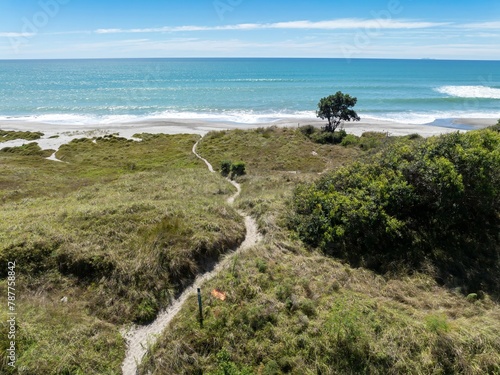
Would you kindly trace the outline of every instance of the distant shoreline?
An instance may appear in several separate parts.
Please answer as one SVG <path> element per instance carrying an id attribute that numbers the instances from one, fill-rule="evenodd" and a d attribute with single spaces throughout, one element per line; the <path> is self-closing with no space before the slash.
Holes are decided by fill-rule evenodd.
<path id="1" fill-rule="evenodd" d="M 261 127 L 277 126 L 284 127 L 296 127 L 306 125 L 323 126 L 326 121 L 309 118 L 283 118 L 277 121 L 262 123 L 238 123 L 219 121 L 211 121 L 196 119 L 179 119 L 149 120 L 130 122 L 84 125 L 76 124 L 53 124 L 37 122 L 19 121 L 12 121 L 6 120 L 0 121 L 0 129 L 4 130 L 25 131 L 38 131 L 45 133 L 43 137 L 36 141 L 42 149 L 57 149 L 62 145 L 68 143 L 73 139 L 87 137 L 96 137 L 108 134 L 115 134 L 127 138 L 133 138 L 134 134 L 142 133 L 185 134 L 197 134 L 202 135 L 212 131 L 218 131 L 238 129 L 253 129 Z M 369 131 L 384 132 L 394 136 L 399 136 L 417 133 L 425 137 L 459 131 L 464 131 L 484 128 L 496 124 L 499 119 L 484 118 L 439 119 L 430 124 L 412 124 L 364 118 L 358 122 L 344 123 L 344 129 L 348 132 L 359 136 L 363 133 Z M 19 140 L 0 143 L 0 148 L 18 146 L 33 141 Z"/>

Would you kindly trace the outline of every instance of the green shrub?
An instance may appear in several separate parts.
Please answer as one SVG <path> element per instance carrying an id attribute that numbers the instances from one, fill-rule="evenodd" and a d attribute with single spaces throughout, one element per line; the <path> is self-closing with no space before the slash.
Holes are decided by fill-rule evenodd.
<path id="1" fill-rule="evenodd" d="M 413 133 L 411 134 L 410 134 L 406 137 L 410 140 L 415 140 L 424 138 L 419 134 L 417 133 Z"/>
<path id="2" fill-rule="evenodd" d="M 242 367 L 239 366 L 231 360 L 230 354 L 223 348 L 216 356 L 217 357 L 218 371 L 209 373 L 209 375 L 252 375 L 252 371 L 248 368 L 244 366 Z"/>
<path id="3" fill-rule="evenodd" d="M 267 362 L 262 372 L 263 375 L 277 375 L 281 374 L 281 372 L 280 367 L 276 361 L 272 360 L 271 360 Z"/>
<path id="4" fill-rule="evenodd" d="M 344 129 L 340 129 L 339 131 L 333 132 L 325 131 L 325 130 L 312 134 L 311 138 L 314 142 L 322 144 L 340 144 L 342 141 L 347 135 L 346 131 Z"/>
<path id="5" fill-rule="evenodd" d="M 468 294 L 466 298 L 468 302 L 471 302 L 472 303 L 477 301 L 478 299 L 478 294 L 476 293 L 472 293 Z"/>
<path id="6" fill-rule="evenodd" d="M 387 134 L 386 133 L 374 132 L 364 132 L 359 139 L 359 147 L 363 150 L 369 150 L 373 149 L 378 148 L 382 145 L 383 141 L 387 138 Z"/>
<path id="7" fill-rule="evenodd" d="M 238 176 L 242 176 L 246 174 L 245 163 L 243 162 L 237 162 L 231 165 L 231 178 L 237 177 Z"/>
<path id="8" fill-rule="evenodd" d="M 306 125 L 298 128 L 301 133 L 308 137 L 309 137 L 317 131 L 317 127 L 316 129 L 313 125 Z"/>
<path id="9" fill-rule="evenodd" d="M 323 176 L 317 183 L 299 186 L 294 195 L 295 216 L 290 223 L 290 227 L 297 230 L 301 238 L 310 245 L 320 247 L 325 253 L 348 260 L 351 264 L 365 266 L 385 273 L 403 263 L 417 270 L 429 261 L 438 269 L 438 278 L 452 286 L 463 286 L 466 292 L 487 288 L 491 293 L 500 290 L 500 246 L 498 234 L 500 223 L 500 134 L 490 131 L 455 133 L 417 143 L 398 143 L 377 154 L 370 163 L 353 165 Z"/>
<path id="10" fill-rule="evenodd" d="M 230 175 L 231 169 L 232 164 L 231 161 L 225 160 L 221 162 L 220 170 L 222 175 L 222 176 L 226 177 Z"/>
<path id="11" fill-rule="evenodd" d="M 258 268 L 259 272 L 264 273 L 267 271 L 267 264 L 264 260 L 260 259 L 257 259 L 256 262 L 257 270 Z"/>
<path id="12" fill-rule="evenodd" d="M 359 144 L 359 138 L 352 134 L 347 134 L 344 138 L 341 143 L 341 145 L 345 147 L 350 146 L 355 146 Z"/>
<path id="13" fill-rule="evenodd" d="M 340 129 L 334 132 L 328 131 L 323 128 L 321 130 L 311 125 L 306 125 L 298 128 L 301 133 L 311 140 L 316 143 L 325 144 L 340 144 L 347 135 L 346 131 L 344 129 Z"/>
<path id="14" fill-rule="evenodd" d="M 488 129 L 498 132 L 500 132 L 500 120 L 498 120 L 497 124 L 496 124 L 492 126 L 488 127 Z"/>

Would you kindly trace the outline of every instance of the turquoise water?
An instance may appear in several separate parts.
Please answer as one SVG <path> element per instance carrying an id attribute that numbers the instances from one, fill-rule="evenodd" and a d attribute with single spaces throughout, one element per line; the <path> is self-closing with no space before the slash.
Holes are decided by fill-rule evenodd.
<path id="1" fill-rule="evenodd" d="M 313 117 L 319 99 L 340 90 L 358 98 L 358 103 L 355 108 L 361 117 L 400 121 L 417 124 L 430 123 L 437 119 L 480 117 L 500 118 L 500 61 L 471 61 L 346 59 L 106 59 L 102 60 L 20 60 L 0 61 L 0 120 L 10 119 L 54 123 L 84 124 L 174 118 L 217 120 L 245 123 L 255 123 L 271 121 L 285 117 Z"/>

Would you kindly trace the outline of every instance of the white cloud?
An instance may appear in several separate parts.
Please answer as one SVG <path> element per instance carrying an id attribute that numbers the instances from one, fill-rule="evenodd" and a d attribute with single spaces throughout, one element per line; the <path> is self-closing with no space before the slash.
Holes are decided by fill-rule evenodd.
<path id="1" fill-rule="evenodd" d="M 472 23 L 465 24 L 463 25 L 459 25 L 459 27 L 467 28 L 472 29 L 489 29 L 500 30 L 500 21 L 494 21 L 492 22 Z"/>
<path id="2" fill-rule="evenodd" d="M 32 37 L 36 35 L 35 33 L 27 33 L 9 32 L 0 32 L 0 37 L 13 38 L 27 38 Z"/>
<path id="3" fill-rule="evenodd" d="M 86 34 L 92 34 L 92 31 L 81 30 L 77 30 L 75 31 L 66 31 L 56 32 L 52 32 L 42 33 L 45 35 L 67 35 Z"/>
<path id="4" fill-rule="evenodd" d="M 331 30 L 346 29 L 369 28 L 392 29 L 416 29 L 433 27 L 446 25 L 449 23 L 418 22 L 406 20 L 378 19 L 340 19 L 336 20 L 322 21 L 317 22 L 305 21 L 295 21 L 270 24 L 270 28 L 285 29 L 312 29 Z"/>
<path id="5" fill-rule="evenodd" d="M 137 29 L 99 29 L 95 31 L 98 34 L 135 33 L 181 32 L 184 31 L 213 31 L 236 30 L 255 30 L 278 29 L 339 30 L 364 28 L 377 29 L 418 29 L 449 25 L 448 23 L 421 22 L 405 20 L 377 19 L 338 19 L 336 20 L 331 20 L 314 22 L 305 20 L 273 23 L 246 23 L 222 26 L 196 26 L 192 25 L 172 27 L 149 28 Z"/>

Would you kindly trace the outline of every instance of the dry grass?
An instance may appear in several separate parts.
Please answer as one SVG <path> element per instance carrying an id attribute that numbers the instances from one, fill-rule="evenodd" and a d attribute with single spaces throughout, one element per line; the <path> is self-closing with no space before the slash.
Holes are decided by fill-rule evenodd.
<path id="1" fill-rule="evenodd" d="M 327 374 L 367 373 L 380 374 L 422 374 L 445 373 L 470 374 L 498 373 L 500 360 L 500 308 L 488 299 L 471 303 L 464 297 L 441 288 L 429 277 L 422 275 L 400 279 L 386 279 L 363 269 L 354 269 L 319 255 L 303 255 L 280 250 L 273 246 L 256 248 L 238 259 L 236 264 L 204 287 L 205 320 L 203 329 L 199 328 L 197 321 L 197 301 L 192 298 L 161 339 L 144 369 L 156 374 L 190 374 L 199 372 L 219 374 L 226 365 L 235 368 L 242 373 L 266 373 L 277 364 L 277 373 L 306 374 L 320 373 Z M 217 288 L 228 294 L 225 302 L 210 297 L 210 290 Z M 228 354 L 228 361 L 222 363 L 216 359 L 224 352 Z"/>
<path id="2" fill-rule="evenodd" d="M 292 147 L 297 152 L 284 169 L 281 162 L 291 151 L 280 141 L 275 148 L 266 141 L 275 137 L 301 138 L 295 131 L 276 129 L 263 136 L 262 131 L 230 132 L 212 135 L 204 139 L 199 152 L 209 160 L 241 160 L 247 163 L 249 174 L 238 179 L 244 186 L 238 204 L 257 218 L 260 228 L 266 235 L 264 244 L 239 257 L 230 267 L 203 287 L 205 317 L 203 330 L 198 326 L 196 298 L 191 298 L 149 355 L 143 369 L 154 374 L 283 374 L 348 374 L 361 373 L 384 374 L 467 374 L 500 373 L 500 308 L 487 297 L 475 300 L 441 287 L 429 276 L 419 273 L 410 276 L 389 275 L 385 277 L 364 269 L 355 269 L 325 256 L 307 251 L 292 234 L 283 229 L 288 211 L 287 203 L 296 182 L 314 179 L 319 170 L 351 161 L 344 154 L 336 155 L 341 146 L 324 146 L 328 152 L 311 164 L 309 157 L 311 144 L 305 139 Z M 227 299 L 221 302 L 209 294 L 215 288 L 226 293 Z M 264 164 L 261 155 L 268 157 Z M 353 155 L 361 155 L 357 149 Z"/>
<path id="3" fill-rule="evenodd" d="M 221 162 L 225 160 L 246 162 L 247 173 L 251 175 L 266 174 L 277 171 L 283 171 L 301 173 L 319 173 L 328 168 L 333 168 L 351 162 L 360 152 L 359 150 L 340 146 L 322 145 L 313 142 L 296 129 L 270 127 L 247 131 L 240 130 L 220 132 L 211 132 L 200 143 L 199 152 L 211 162 L 216 169 L 220 167 Z"/>
<path id="4" fill-rule="evenodd" d="M 62 148 L 58 155 L 70 164 L 48 161 L 38 156 L 2 155 L 2 207 L 0 225 L 0 258 L 2 263 L 15 259 L 19 268 L 18 289 L 25 318 L 19 320 L 19 330 L 25 333 L 19 339 L 18 365 L 28 373 L 82 373 L 86 374 L 119 373 L 119 365 L 124 353 L 124 343 L 118 333 L 119 324 L 151 321 L 162 307 L 168 305 L 170 298 L 181 290 L 208 264 L 228 250 L 234 248 L 243 240 L 245 231 L 242 219 L 225 201 L 235 189 L 220 177 L 209 173 L 204 165 L 190 154 L 197 136 L 144 136 L 144 142 L 131 142 L 115 138 L 75 141 Z M 82 331 L 82 336 L 68 341 L 71 334 L 48 316 L 63 317 L 59 320 L 67 326 L 75 319 L 75 329 Z M 5 269 L 0 271 L 2 289 L 6 286 Z M 63 305 L 58 301 L 65 295 L 70 301 Z M 105 327 L 97 337 L 93 327 Z M 106 349 L 99 349 L 103 340 L 110 343 Z M 53 332 L 51 345 L 47 345 L 49 330 Z M 54 348 L 53 359 L 44 345 Z M 119 353 L 113 361 L 108 359 L 109 353 Z M 54 322 L 54 328 L 43 324 L 44 320 Z M 94 358 L 87 365 L 83 361 L 88 357 Z M 45 360 L 37 360 L 37 355 L 43 355 Z M 2 341 L 2 351 L 8 343 Z"/>
<path id="5" fill-rule="evenodd" d="M 339 374 L 362 373 L 385 374 L 467 374 L 500 373 L 500 310 L 487 296 L 475 300 L 438 286 L 431 277 L 416 273 L 412 276 L 382 276 L 363 269 L 356 269 L 306 249 L 283 225 L 288 213 L 288 200 L 297 182 L 314 179 L 325 170 L 346 164 L 364 155 L 359 148 L 315 144 L 293 128 L 212 133 L 204 139 L 198 151 L 217 168 L 222 160 L 245 161 L 248 175 L 238 178 L 244 189 L 236 204 L 255 216 L 266 237 L 264 243 L 237 257 L 228 268 L 202 287 L 205 318 L 203 330 L 198 327 L 196 298 L 191 298 L 154 347 L 143 369 L 156 374 Z M 49 162 L 38 156 L 0 153 L 0 257 L 2 262 L 15 256 L 19 263 L 20 311 L 19 374 L 119 374 L 125 345 L 118 332 L 121 323 L 149 319 L 211 259 L 243 239 L 243 225 L 240 216 L 224 202 L 234 189 L 218 176 L 207 172 L 205 165 L 190 154 L 196 136 L 144 136 L 140 143 L 113 138 L 73 142 L 56 155 L 70 164 Z M 217 287 L 228 295 L 225 301 L 216 300 L 209 292 Z M 0 307 L 0 318 L 5 323 L 6 306 Z M 0 280 L 0 292 L 5 295 L 6 281 Z M 0 341 L 2 351 L 8 343 Z"/>

